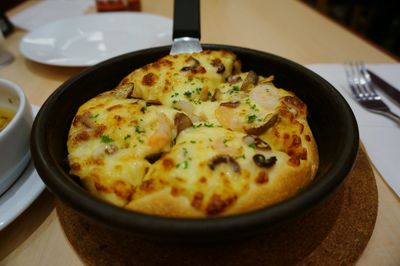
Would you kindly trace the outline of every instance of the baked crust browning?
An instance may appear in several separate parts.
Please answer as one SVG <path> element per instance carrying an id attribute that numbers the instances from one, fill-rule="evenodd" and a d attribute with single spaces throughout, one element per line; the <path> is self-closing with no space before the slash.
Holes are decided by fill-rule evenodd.
<path id="1" fill-rule="evenodd" d="M 291 92 L 274 86 L 273 76 L 263 77 L 251 71 L 243 73 L 240 69 L 240 62 L 233 53 L 225 51 L 205 51 L 201 53 L 168 56 L 134 71 L 122 80 L 118 86 L 91 99 L 80 107 L 71 125 L 67 143 L 70 174 L 80 177 L 84 186 L 91 194 L 108 202 L 131 210 L 168 217 L 202 217 L 231 215 L 246 212 L 278 203 L 292 197 L 312 182 L 318 167 L 318 150 L 307 120 L 307 106 Z"/>

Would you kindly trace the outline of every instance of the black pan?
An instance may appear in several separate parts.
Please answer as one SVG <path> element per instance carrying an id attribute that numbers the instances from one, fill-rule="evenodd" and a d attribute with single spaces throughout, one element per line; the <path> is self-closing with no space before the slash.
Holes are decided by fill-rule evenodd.
<path id="1" fill-rule="evenodd" d="M 190 242 L 224 240 L 252 235 L 270 229 L 273 225 L 304 213 L 319 204 L 336 190 L 345 179 L 351 170 L 357 154 L 359 142 L 358 130 L 355 118 L 350 108 L 342 96 L 326 81 L 315 73 L 296 63 L 275 55 L 259 51 L 233 46 L 209 44 L 203 44 L 204 49 L 218 50 L 222 49 L 235 52 L 242 61 L 243 70 L 253 70 L 264 76 L 274 74 L 277 86 L 291 90 L 307 104 L 309 112 L 308 120 L 317 142 L 320 158 L 320 165 L 314 182 L 297 196 L 276 205 L 251 212 L 227 217 L 200 219 L 168 218 L 154 216 L 126 210 L 106 203 L 90 195 L 69 174 L 69 169 L 66 163 L 67 154 L 66 141 L 71 122 L 80 105 L 100 93 L 115 87 L 121 79 L 133 70 L 155 61 L 169 53 L 171 47 L 167 46 L 137 51 L 119 56 L 98 64 L 83 71 L 60 86 L 45 102 L 34 121 L 31 138 L 31 150 L 36 169 L 50 191 L 62 202 L 81 214 L 116 230 L 125 232 L 131 235 L 152 239 Z"/>

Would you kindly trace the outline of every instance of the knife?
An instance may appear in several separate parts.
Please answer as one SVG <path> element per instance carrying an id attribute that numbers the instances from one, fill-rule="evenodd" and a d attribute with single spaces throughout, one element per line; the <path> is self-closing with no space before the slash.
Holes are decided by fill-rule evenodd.
<path id="1" fill-rule="evenodd" d="M 384 80 L 369 70 L 367 70 L 367 71 L 370 76 L 371 80 L 376 87 L 381 90 L 393 99 L 396 103 L 400 105 L 400 91 L 395 88 Z"/>

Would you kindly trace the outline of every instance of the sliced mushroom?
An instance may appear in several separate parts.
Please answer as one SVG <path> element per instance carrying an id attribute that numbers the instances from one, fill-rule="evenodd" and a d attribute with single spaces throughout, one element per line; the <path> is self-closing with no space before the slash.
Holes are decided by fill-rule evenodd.
<path id="1" fill-rule="evenodd" d="M 155 99 L 153 100 L 147 100 L 146 102 L 146 106 L 156 105 L 160 105 L 162 104 L 159 100 Z"/>
<path id="2" fill-rule="evenodd" d="M 156 154 L 151 154 L 146 156 L 145 158 L 148 162 L 152 164 L 161 158 L 162 154 L 163 153 L 154 153 Z"/>
<path id="3" fill-rule="evenodd" d="M 82 116 L 77 116 L 76 119 L 83 124 L 86 128 L 93 129 L 97 126 L 96 125 L 90 118 L 91 118 L 91 114 L 90 112 L 86 112 L 81 115 Z"/>
<path id="4" fill-rule="evenodd" d="M 185 129 L 193 126 L 193 124 L 191 120 L 186 114 L 182 113 L 176 113 L 175 117 L 174 118 L 174 122 L 176 126 L 177 130 L 177 135 L 182 131 Z"/>
<path id="5" fill-rule="evenodd" d="M 243 141 L 248 145 L 254 145 L 255 148 L 261 150 L 271 150 L 271 148 L 268 143 L 264 141 L 256 136 L 252 135 L 247 135 L 243 137 Z"/>
<path id="6" fill-rule="evenodd" d="M 108 145 L 106 145 L 104 150 L 106 154 L 110 155 L 115 153 L 118 149 L 118 147 L 116 145 L 112 144 Z"/>
<path id="7" fill-rule="evenodd" d="M 233 75 L 238 74 L 242 73 L 241 72 L 241 64 L 240 60 L 235 60 L 233 64 L 232 73 Z"/>
<path id="8" fill-rule="evenodd" d="M 293 107 L 295 112 L 296 113 L 304 113 L 306 110 L 306 106 L 298 97 L 294 96 L 285 96 L 283 99 L 283 103 L 292 109 Z"/>
<path id="9" fill-rule="evenodd" d="M 219 105 L 222 106 L 223 106 L 231 108 L 235 108 L 239 106 L 240 105 L 240 101 L 236 101 L 232 102 L 224 102 Z"/>
<path id="10" fill-rule="evenodd" d="M 208 164 L 208 165 L 211 170 L 215 170 L 215 169 L 219 164 L 224 163 L 229 164 L 231 168 L 234 172 L 239 173 L 241 172 L 241 170 L 240 166 L 234 158 L 228 155 L 217 155 L 213 157 Z"/>
<path id="11" fill-rule="evenodd" d="M 117 87 L 114 94 L 116 98 L 131 98 L 131 94 L 134 88 L 134 83 L 129 82 L 127 83 L 126 83 Z"/>
<path id="12" fill-rule="evenodd" d="M 199 68 L 201 68 L 200 62 L 196 59 L 192 57 L 190 57 L 185 61 L 191 63 L 191 65 L 183 67 L 182 67 L 180 71 L 185 72 L 189 72 L 195 73 L 199 72 Z"/>
<path id="13" fill-rule="evenodd" d="M 274 75 L 271 75 L 267 77 L 262 79 L 262 80 L 259 81 L 260 84 L 269 83 L 271 83 L 274 79 Z"/>
<path id="14" fill-rule="evenodd" d="M 241 89 L 243 91 L 247 92 L 251 90 L 256 84 L 257 86 L 258 80 L 258 75 L 253 71 L 249 71 L 245 79 L 242 84 Z"/>
<path id="15" fill-rule="evenodd" d="M 208 93 L 209 95 L 209 92 L 208 87 L 203 87 L 200 93 L 200 100 L 203 101 L 207 101 L 209 97 Z"/>
<path id="16" fill-rule="evenodd" d="M 220 74 L 224 73 L 225 71 L 225 66 L 221 63 L 217 68 L 217 73 Z"/>
<path id="17" fill-rule="evenodd" d="M 217 68 L 217 71 L 215 71 L 219 74 L 221 74 L 225 72 L 225 67 L 221 60 L 222 59 L 217 58 L 213 60 L 212 59 L 211 65 Z"/>
<path id="18" fill-rule="evenodd" d="M 237 75 L 235 76 L 228 76 L 226 79 L 227 82 L 232 85 L 233 84 L 237 83 L 241 81 L 242 81 L 242 80 L 241 76 Z"/>
<path id="19" fill-rule="evenodd" d="M 266 116 L 266 119 L 264 119 L 266 122 L 260 126 L 254 127 L 245 126 L 244 129 L 247 134 L 254 135 L 260 135 L 267 131 L 267 130 L 275 125 L 278 120 L 278 116 L 279 117 L 277 114 L 270 114 Z"/>
<path id="20" fill-rule="evenodd" d="M 262 168 L 269 168 L 273 166 L 276 163 L 277 159 L 275 156 L 269 157 L 271 158 L 266 159 L 264 155 L 260 154 L 256 154 L 253 156 L 253 160 L 256 165 Z"/>
<path id="21" fill-rule="evenodd" d="M 216 101 L 220 99 L 222 95 L 222 91 L 221 93 L 220 89 L 216 88 L 218 89 L 215 89 L 214 94 L 212 96 L 211 101 Z"/>

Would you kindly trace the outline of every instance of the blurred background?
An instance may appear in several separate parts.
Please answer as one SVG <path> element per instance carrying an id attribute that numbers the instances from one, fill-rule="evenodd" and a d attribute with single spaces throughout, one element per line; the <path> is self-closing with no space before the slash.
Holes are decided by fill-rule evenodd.
<path id="1" fill-rule="evenodd" d="M 399 59 L 400 55 L 400 13 L 398 7 L 398 1 L 364 0 L 300 0 L 319 12 L 323 14 L 367 40 L 394 55 Z"/>
<path id="2" fill-rule="evenodd" d="M 312 8 L 333 20 L 357 34 L 364 39 L 386 51 L 391 55 L 395 57 L 399 60 L 400 56 L 400 13 L 397 7 L 398 1 L 364 0 L 296 0 L 303 2 Z M 0 0 L 0 14 L 24 1 L 25 0 Z"/>

